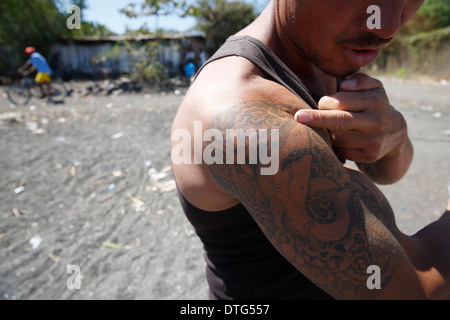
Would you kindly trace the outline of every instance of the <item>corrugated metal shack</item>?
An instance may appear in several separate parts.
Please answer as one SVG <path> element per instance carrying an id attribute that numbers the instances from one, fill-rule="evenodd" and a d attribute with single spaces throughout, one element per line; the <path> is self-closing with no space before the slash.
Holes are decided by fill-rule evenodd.
<path id="1" fill-rule="evenodd" d="M 66 78 L 96 78 L 111 77 L 132 72 L 129 56 L 125 53 L 117 57 L 110 57 L 108 54 L 115 45 L 125 41 L 143 43 L 151 41 L 157 41 L 158 45 L 157 56 L 157 60 L 166 66 L 170 76 L 182 75 L 186 52 L 193 51 L 198 54 L 205 49 L 205 40 L 203 36 L 199 35 L 177 34 L 171 34 L 169 35 L 147 35 L 101 36 L 81 37 L 74 40 L 62 40 L 52 46 L 50 52 L 49 61 L 52 68 L 57 75 Z"/>

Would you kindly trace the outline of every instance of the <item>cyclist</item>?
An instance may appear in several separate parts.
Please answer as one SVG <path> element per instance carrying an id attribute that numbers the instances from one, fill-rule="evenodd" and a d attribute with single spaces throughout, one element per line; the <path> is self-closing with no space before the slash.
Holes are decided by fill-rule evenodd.
<path id="1" fill-rule="evenodd" d="M 51 89 L 51 77 L 52 71 L 46 59 L 42 55 L 38 53 L 34 47 L 27 47 L 24 52 L 30 56 L 30 57 L 24 65 L 17 70 L 24 75 L 29 75 L 37 70 L 37 74 L 35 78 L 35 82 L 36 82 L 41 91 L 42 97 L 46 97 L 44 86 L 48 87 L 49 93 Z"/>

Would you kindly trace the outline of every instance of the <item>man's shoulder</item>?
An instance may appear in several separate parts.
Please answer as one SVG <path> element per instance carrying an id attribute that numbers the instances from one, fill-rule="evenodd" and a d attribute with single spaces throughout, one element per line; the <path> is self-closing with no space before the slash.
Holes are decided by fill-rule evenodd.
<path id="1" fill-rule="evenodd" d="M 238 129 L 254 130 L 275 129 L 280 130 L 280 135 L 289 134 L 304 126 L 294 120 L 295 113 L 301 109 L 309 108 L 306 102 L 299 98 L 285 87 L 267 78 L 256 69 L 249 62 L 242 58 L 234 59 L 225 58 L 207 65 L 198 76 L 191 86 L 180 108 L 176 122 L 177 126 L 187 126 L 193 128 L 193 121 L 202 121 L 204 130 L 211 129 L 227 130 Z M 328 138 L 326 132 L 320 132 L 324 139 Z"/>
<path id="2" fill-rule="evenodd" d="M 182 107 L 187 105 L 190 110 L 197 109 L 218 116 L 228 113 L 237 115 L 242 114 L 243 116 L 251 114 L 255 120 L 266 117 L 273 117 L 277 118 L 285 116 L 286 120 L 291 120 L 296 112 L 301 109 L 310 108 L 307 104 L 287 89 L 281 85 L 265 78 L 258 74 L 244 73 L 236 73 L 224 74 L 220 72 L 215 72 L 205 75 L 201 74 L 194 82 L 190 88 L 183 102 Z"/>
<path id="3" fill-rule="evenodd" d="M 272 80 L 260 69 L 251 62 L 245 58 L 237 56 L 231 56 L 212 61 L 204 66 L 191 87 L 191 96 L 198 97 L 205 99 L 211 98 L 220 101 L 237 100 L 235 99 L 244 100 L 258 98 L 262 100 L 271 100 L 277 102 L 284 103 L 284 100 L 288 100 L 293 104 L 302 104 L 306 108 L 306 104 L 288 89 L 282 85 Z"/>
<path id="4" fill-rule="evenodd" d="M 294 120 L 294 113 L 301 108 L 293 101 L 286 101 L 282 102 L 269 99 L 265 99 L 262 97 L 247 97 L 247 98 L 231 102 L 223 106 L 215 115 L 211 123 L 211 127 L 223 129 L 282 129 L 288 125 L 301 125 Z"/>
<path id="5" fill-rule="evenodd" d="M 206 128 L 218 129 L 223 132 L 237 130 L 245 133 L 269 131 L 269 133 L 275 130 L 283 142 L 288 144 L 284 146 L 284 150 L 301 148 L 303 140 L 308 140 L 311 135 L 317 136 L 326 144 L 331 146 L 330 139 L 327 130 L 311 128 L 297 122 L 294 118 L 296 112 L 301 109 L 308 108 L 302 100 L 296 98 L 290 99 L 277 99 L 272 96 L 268 97 L 263 95 L 257 96 L 253 96 L 249 95 L 246 99 L 241 99 L 225 105 L 214 113 L 214 116 L 210 118 L 209 124 Z M 258 143 L 262 140 L 258 138 Z"/>

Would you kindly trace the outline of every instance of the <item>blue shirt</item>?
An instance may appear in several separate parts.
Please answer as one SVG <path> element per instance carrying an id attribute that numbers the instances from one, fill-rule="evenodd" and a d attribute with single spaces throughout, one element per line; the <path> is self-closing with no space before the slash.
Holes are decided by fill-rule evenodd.
<path id="1" fill-rule="evenodd" d="M 29 60 L 29 61 L 37 70 L 37 72 L 43 73 L 52 74 L 51 68 L 49 66 L 45 58 L 40 54 L 36 52 L 34 52 L 31 56 Z"/>

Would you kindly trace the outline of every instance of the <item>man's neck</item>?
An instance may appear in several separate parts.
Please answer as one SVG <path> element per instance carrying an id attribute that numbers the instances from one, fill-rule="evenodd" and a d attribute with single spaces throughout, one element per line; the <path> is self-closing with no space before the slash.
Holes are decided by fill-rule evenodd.
<path id="1" fill-rule="evenodd" d="M 282 28 L 279 22 L 276 8 L 273 2 L 263 12 L 252 24 L 236 35 L 249 35 L 256 38 L 261 41 L 271 49 L 283 63 L 296 74 L 309 89 L 317 95 L 321 96 L 334 93 L 337 87 L 336 77 L 326 74 L 307 58 L 303 52 L 292 43 L 287 34 Z"/>

